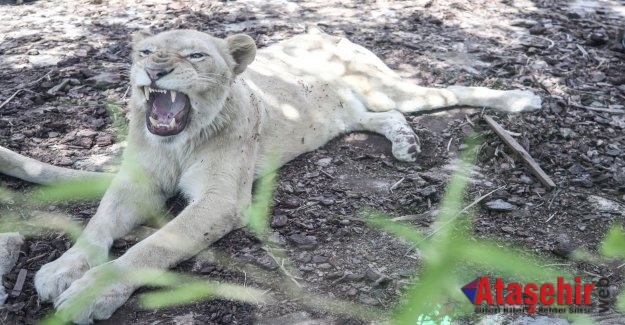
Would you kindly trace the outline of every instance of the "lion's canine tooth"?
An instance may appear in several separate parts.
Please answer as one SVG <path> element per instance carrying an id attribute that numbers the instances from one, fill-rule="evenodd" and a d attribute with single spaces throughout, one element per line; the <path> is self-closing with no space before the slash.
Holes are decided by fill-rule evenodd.
<path id="1" fill-rule="evenodd" d="M 172 90 L 170 92 L 172 104 L 173 102 L 174 104 L 176 97 L 177 94 L 176 91 Z"/>
<path id="2" fill-rule="evenodd" d="M 157 126 L 158 125 L 158 121 L 150 116 L 149 118 L 150 122 L 153 126 Z"/>
<path id="3" fill-rule="evenodd" d="M 169 124 L 169 127 L 172 128 L 174 127 L 176 122 L 175 118 L 173 118 Z"/>
<path id="4" fill-rule="evenodd" d="M 149 95 L 150 93 L 150 87 L 148 86 L 144 86 L 144 93 L 147 101 L 148 99 L 149 101 L 150 95 Z"/>

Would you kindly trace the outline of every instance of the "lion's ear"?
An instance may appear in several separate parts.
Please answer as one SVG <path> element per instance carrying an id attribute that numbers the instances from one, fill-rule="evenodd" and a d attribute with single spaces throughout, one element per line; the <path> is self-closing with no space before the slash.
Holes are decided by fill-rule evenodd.
<path id="1" fill-rule="evenodd" d="M 225 39 L 230 53 L 237 65 L 234 68 L 234 73 L 238 74 L 244 71 L 249 64 L 254 60 L 256 52 L 256 46 L 254 40 L 250 36 L 243 34 L 237 34 L 228 37 Z"/>
<path id="2" fill-rule="evenodd" d="M 153 35 L 148 29 L 142 29 L 137 31 L 132 34 L 132 42 L 135 43 L 136 43 L 144 39 Z"/>

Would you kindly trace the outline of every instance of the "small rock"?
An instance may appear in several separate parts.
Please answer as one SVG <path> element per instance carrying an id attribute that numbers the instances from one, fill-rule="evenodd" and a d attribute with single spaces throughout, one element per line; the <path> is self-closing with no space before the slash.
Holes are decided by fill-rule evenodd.
<path id="1" fill-rule="evenodd" d="M 99 129 L 103 126 L 105 125 L 105 120 L 102 118 L 96 118 L 91 121 L 91 124 L 94 128 Z"/>
<path id="2" fill-rule="evenodd" d="M 282 246 L 286 245 L 286 240 L 280 233 L 276 232 L 271 232 L 269 236 L 267 237 L 267 241 L 273 244 L 280 246 Z"/>
<path id="3" fill-rule="evenodd" d="M 76 49 L 78 50 L 74 50 L 76 51 L 74 52 L 77 57 L 86 57 L 88 55 L 88 51 L 85 49 Z"/>
<path id="4" fill-rule="evenodd" d="M 328 273 L 325 277 L 326 279 L 331 280 L 336 280 L 342 277 L 346 273 L 343 271 L 338 271 L 336 272 Z"/>
<path id="5" fill-rule="evenodd" d="M 621 150 L 619 149 L 611 149 L 606 151 L 606 154 L 610 156 L 619 156 L 621 154 Z"/>
<path id="6" fill-rule="evenodd" d="M 204 275 L 212 273 L 215 269 L 216 271 L 216 266 L 214 265 L 208 264 L 210 265 L 206 265 L 202 267 L 201 266 L 199 273 Z"/>
<path id="7" fill-rule="evenodd" d="M 180 10 L 186 8 L 187 5 L 188 4 L 176 1 L 175 1 L 168 4 L 168 8 L 174 10 Z"/>
<path id="8" fill-rule="evenodd" d="M 544 34 L 544 33 L 546 30 L 546 28 L 540 23 L 533 26 L 529 29 L 529 33 L 532 35 L 539 35 Z"/>
<path id="9" fill-rule="evenodd" d="M 118 239 L 114 241 L 113 246 L 115 248 L 119 249 L 128 247 L 128 242 L 126 240 L 122 239 Z"/>
<path id="10" fill-rule="evenodd" d="M 574 133 L 572 129 L 568 128 L 560 128 L 559 131 L 561 136 L 566 139 L 567 138 L 571 138 Z"/>
<path id="11" fill-rule="evenodd" d="M 568 257 L 576 248 L 574 244 L 572 242 L 569 236 L 565 234 L 561 234 L 559 235 L 558 235 L 555 241 L 555 245 L 553 251 L 556 254 L 563 257 Z"/>
<path id="12" fill-rule="evenodd" d="M 379 303 L 379 301 L 375 299 L 374 299 L 370 296 L 365 294 L 361 294 L 360 296 L 359 294 L 359 302 L 366 305 L 378 305 Z"/>
<path id="13" fill-rule="evenodd" d="M 59 136 L 59 133 L 57 132 L 48 132 L 48 138 L 55 138 Z"/>
<path id="14" fill-rule="evenodd" d="M 591 180 L 584 178 L 577 178 L 572 180 L 571 179 L 571 184 L 575 186 L 579 186 L 587 188 L 591 188 L 593 186 L 593 182 Z"/>
<path id="15" fill-rule="evenodd" d="M 490 201 L 485 204 L 487 208 L 494 211 L 507 212 L 514 210 L 518 207 L 510 203 L 500 199 L 496 200 Z"/>
<path id="16" fill-rule="evenodd" d="M 73 165 L 74 162 L 75 161 L 67 157 L 61 157 L 55 161 L 55 165 L 62 166 L 69 166 Z"/>
<path id="17" fill-rule="evenodd" d="M 505 199 L 509 197 L 510 195 L 510 193 L 503 189 L 498 189 L 500 190 L 497 190 L 491 194 L 491 197 L 495 199 Z"/>
<path id="18" fill-rule="evenodd" d="M 310 172 L 305 174 L 303 177 L 306 178 L 315 178 L 319 177 L 320 173 L 317 171 L 313 171 L 315 172 Z"/>
<path id="19" fill-rule="evenodd" d="M 328 263 L 321 263 L 323 264 L 319 264 L 317 267 L 321 269 L 328 269 L 332 268 L 332 265 Z"/>
<path id="20" fill-rule="evenodd" d="M 295 259 L 300 262 L 307 263 L 311 261 L 312 259 L 312 257 L 310 253 L 308 252 L 302 252 L 298 254 L 298 255 Z"/>
<path id="21" fill-rule="evenodd" d="M 94 142 L 92 138 L 84 137 L 80 138 L 78 138 L 74 143 L 79 146 L 87 149 L 91 148 L 93 146 L 93 142 Z"/>
<path id="22" fill-rule="evenodd" d="M 332 158 L 328 157 L 326 158 L 322 158 L 317 161 L 316 164 L 321 167 L 326 167 L 331 164 Z"/>
<path id="23" fill-rule="evenodd" d="M 20 142 L 24 140 L 25 139 L 25 135 L 21 133 L 17 133 L 12 135 L 11 136 L 10 140 L 16 142 Z"/>
<path id="24" fill-rule="evenodd" d="M 303 272 L 310 272 L 314 270 L 315 269 L 311 266 L 307 265 L 302 265 L 298 267 L 299 270 Z"/>
<path id="25" fill-rule="evenodd" d="M 281 201 L 281 202 L 284 208 L 291 209 L 298 208 L 300 205 L 300 203 L 298 199 L 292 197 L 288 197 Z"/>
<path id="26" fill-rule="evenodd" d="M 584 173 L 586 173 L 586 169 L 579 164 L 577 163 L 568 168 L 569 173 L 570 173 L 573 175 L 580 175 Z"/>
<path id="27" fill-rule="evenodd" d="M 329 258 L 325 256 L 317 255 L 316 255 L 312 257 L 312 262 L 317 264 L 322 263 L 323 263 L 327 262 Z"/>
<path id="28" fill-rule="evenodd" d="M 278 228 L 283 227 L 287 224 L 288 220 L 287 216 L 285 215 L 276 215 L 272 218 L 271 225 L 274 228 Z"/>
<path id="29" fill-rule="evenodd" d="M 292 185 L 286 182 L 282 184 L 281 185 L 282 189 L 287 193 L 293 193 L 294 191 Z"/>
<path id="30" fill-rule="evenodd" d="M 104 134 L 97 137 L 96 138 L 96 144 L 101 147 L 104 146 L 108 146 L 112 144 L 113 144 L 113 136 L 108 134 Z"/>
<path id="31" fill-rule="evenodd" d="M 538 24 L 538 22 L 534 20 L 522 18 L 515 18 L 517 19 L 513 19 L 510 23 L 511 26 L 517 26 L 522 27 L 529 28 L 537 24 Z"/>
<path id="32" fill-rule="evenodd" d="M 403 269 L 399 271 L 399 276 L 404 278 L 408 278 L 412 276 L 414 274 L 414 270 L 408 269 Z"/>
<path id="33" fill-rule="evenodd" d="M 279 266 L 274 259 L 266 255 L 264 255 L 254 260 L 254 264 L 255 264 L 264 269 L 269 270 L 274 270 L 278 268 Z"/>
<path id="34" fill-rule="evenodd" d="M 383 275 L 369 268 L 365 274 L 366 278 L 370 281 L 375 281 L 381 277 L 383 276 Z"/>
<path id="35" fill-rule="evenodd" d="M 428 197 L 433 195 L 437 193 L 438 191 L 437 187 L 435 185 L 431 185 L 431 186 L 426 187 L 417 191 L 419 194 L 425 197 Z"/>
<path id="36" fill-rule="evenodd" d="M 365 275 L 368 280 L 372 282 L 372 286 L 376 287 L 379 286 L 384 285 L 390 282 L 391 280 L 390 278 L 385 275 L 378 272 L 372 269 L 369 269 L 366 273 Z"/>
<path id="37" fill-rule="evenodd" d="M 287 239 L 293 244 L 294 244 L 300 248 L 300 249 L 309 250 L 316 248 L 317 244 L 317 240 L 315 236 L 306 236 L 302 234 L 292 234 L 294 235 L 290 235 Z"/>
<path id="38" fill-rule="evenodd" d="M 98 133 L 98 132 L 92 130 L 88 130 L 84 129 L 82 130 L 80 130 L 75 134 L 79 137 L 93 137 L 99 134 Z"/>
<path id="39" fill-rule="evenodd" d="M 36 66 L 56 66 L 62 59 L 62 57 L 54 55 L 44 54 L 40 55 L 29 56 L 28 61 L 32 64 Z"/>
<path id="40" fill-rule="evenodd" d="M 328 198 L 322 198 L 320 201 L 322 205 L 327 206 L 333 205 L 336 202 L 332 199 Z"/>
<path id="41" fill-rule="evenodd" d="M 569 18 L 572 19 L 579 19 L 583 17 L 579 14 L 580 13 L 575 12 L 569 12 L 565 15 Z"/>
<path id="42" fill-rule="evenodd" d="M 590 34 L 586 42 L 587 45 L 592 46 L 600 46 L 605 44 L 609 41 L 609 37 L 606 34 L 602 33 L 595 32 Z"/>
<path id="43" fill-rule="evenodd" d="M 519 179 L 520 179 L 521 183 L 525 184 L 530 185 L 534 183 L 534 179 L 533 181 L 529 176 L 525 175 L 521 175 Z"/>
<path id="44" fill-rule="evenodd" d="M 347 281 L 351 281 L 355 282 L 360 281 L 365 278 L 365 274 L 361 273 L 356 273 L 354 274 L 350 274 L 346 275 L 346 279 Z"/>
<path id="45" fill-rule="evenodd" d="M 594 82 L 601 82 L 605 80 L 606 79 L 606 75 L 602 72 L 596 72 L 591 74 L 591 81 Z"/>
<path id="46" fill-rule="evenodd" d="M 504 232 L 509 233 L 513 233 L 511 234 L 515 233 L 515 229 L 513 227 L 505 226 L 500 228 Z"/>
<path id="47" fill-rule="evenodd" d="M 76 138 L 76 131 L 71 131 L 64 136 L 62 141 L 61 142 L 65 143 L 69 142 L 73 142 Z"/>
<path id="48" fill-rule="evenodd" d="M 121 83 L 121 76 L 117 73 L 108 72 L 103 72 L 85 80 L 94 87 L 100 89 L 108 89 L 113 88 L 117 86 Z"/>

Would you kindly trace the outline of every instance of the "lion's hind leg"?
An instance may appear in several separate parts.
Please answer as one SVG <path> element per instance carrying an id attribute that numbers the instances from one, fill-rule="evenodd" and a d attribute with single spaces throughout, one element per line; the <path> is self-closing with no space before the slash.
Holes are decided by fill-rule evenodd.
<path id="1" fill-rule="evenodd" d="M 393 71 L 381 60 L 366 48 L 344 39 L 339 42 L 336 51 L 337 57 L 341 59 L 346 70 L 341 78 L 362 100 L 368 110 L 380 112 L 394 110 L 404 113 L 432 110 L 461 105 L 490 108 L 507 112 L 517 112 L 537 110 L 541 108 L 541 98 L 530 91 L 518 90 L 497 90 L 481 87 L 452 86 L 445 88 L 431 88 L 418 86 L 410 81 L 403 78 Z"/>
<path id="2" fill-rule="evenodd" d="M 392 144 L 392 152 L 394 157 L 400 161 L 411 162 L 416 161 L 417 155 L 420 151 L 420 144 L 418 136 L 414 132 L 406 120 L 403 114 L 397 111 L 390 111 L 386 112 L 360 112 L 352 125 L 353 130 L 368 131 L 384 135 Z"/>

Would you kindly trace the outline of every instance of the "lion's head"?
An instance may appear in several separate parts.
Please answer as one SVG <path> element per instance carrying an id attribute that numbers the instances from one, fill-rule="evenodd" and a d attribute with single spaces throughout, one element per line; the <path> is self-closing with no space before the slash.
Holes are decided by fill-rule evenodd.
<path id="1" fill-rule="evenodd" d="M 221 39 L 194 30 L 173 30 L 154 35 L 143 31 L 133 35 L 133 62 L 131 70 L 131 82 L 133 89 L 134 108 L 145 114 L 146 129 L 152 134 L 164 137 L 176 135 L 187 129 L 200 129 L 211 124 L 218 114 L 228 94 L 228 89 L 236 76 L 245 70 L 255 57 L 256 47 L 252 38 L 246 35 L 240 34 Z"/>

